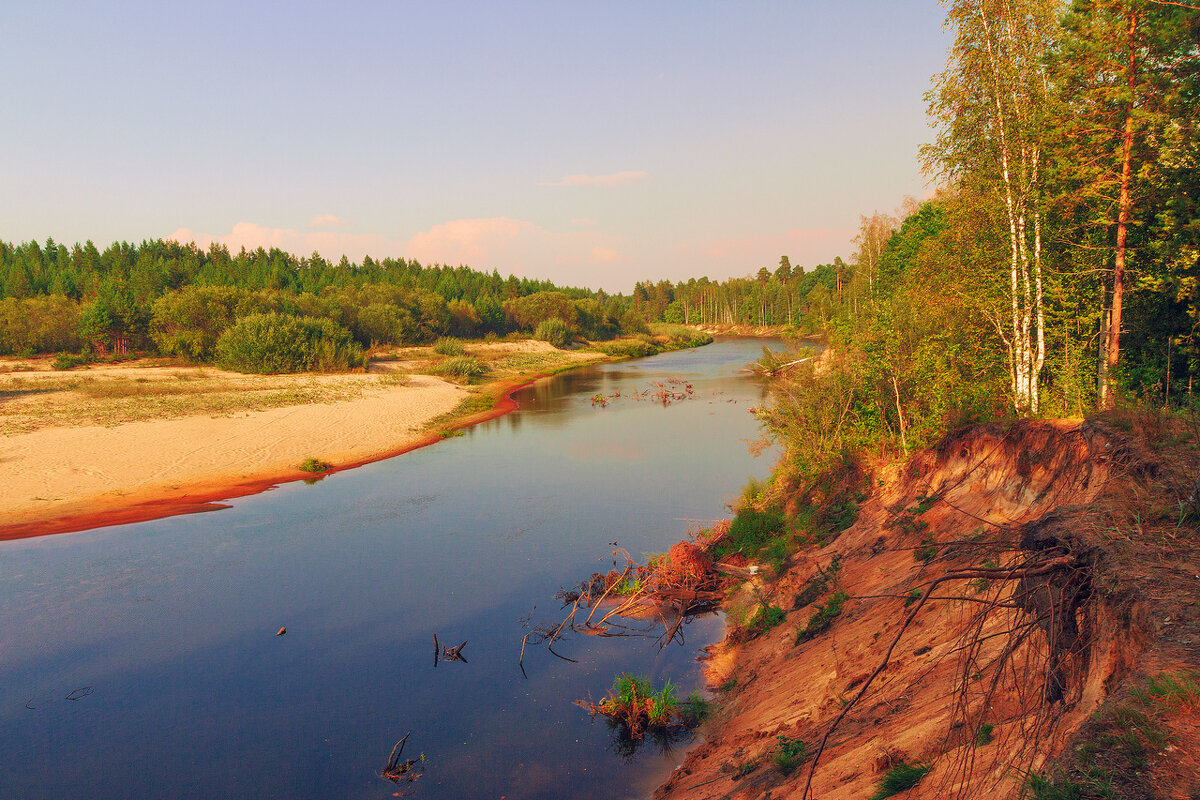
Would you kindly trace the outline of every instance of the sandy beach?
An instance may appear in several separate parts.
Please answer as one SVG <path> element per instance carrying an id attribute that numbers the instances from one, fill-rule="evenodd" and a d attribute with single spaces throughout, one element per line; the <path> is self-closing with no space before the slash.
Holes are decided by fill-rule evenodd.
<path id="1" fill-rule="evenodd" d="M 371 373 L 315 376 L 246 376 L 209 369 L 147 366 L 100 367 L 77 372 L 11 371 L 0 374 L 0 465 L 6 473 L 6 490 L 0 497 L 0 538 L 20 538 L 212 509 L 216 501 L 256 493 L 278 483 L 312 476 L 298 469 L 303 460 L 316 457 L 338 469 L 350 468 L 439 440 L 430 422 L 456 409 L 471 390 L 430 375 L 410 374 L 411 362 L 395 361 L 374 366 Z M 600 354 L 562 353 L 540 342 L 480 346 L 523 361 L 542 356 L 575 364 L 598 360 Z M 504 375 L 501 369 L 489 393 L 529 378 Z M 468 421 L 504 413 L 507 407 L 475 413 Z"/>

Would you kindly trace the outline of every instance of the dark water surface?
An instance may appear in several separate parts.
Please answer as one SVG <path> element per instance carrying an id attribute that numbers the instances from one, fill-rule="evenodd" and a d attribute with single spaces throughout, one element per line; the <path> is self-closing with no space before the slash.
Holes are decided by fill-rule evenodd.
<path id="1" fill-rule="evenodd" d="M 717 519 L 748 478 L 768 474 L 773 456 L 750 457 L 745 441 L 759 435 L 749 407 L 761 403 L 761 386 L 738 369 L 761 354 L 760 340 L 722 340 L 708 347 L 563 374 L 516 394 L 521 409 L 440 444 L 309 484 L 297 483 L 236 501 L 226 510 L 52 537 L 0 543 L 0 798 L 389 798 L 396 792 L 423 798 L 617 798 L 647 796 L 683 754 L 652 751 L 623 759 L 603 721 L 592 722 L 574 700 L 602 696 L 621 670 L 677 683 L 681 697 L 699 686 L 698 648 L 720 635 L 718 619 L 699 620 L 687 629 L 687 643 L 658 650 L 651 640 L 575 636 L 556 646 L 574 665 L 530 645 L 523 678 L 517 662 L 525 624 L 562 620 L 554 592 L 610 565 L 613 540 L 635 555 L 663 551 L 687 532 L 687 519 Z M 397 739 L 411 732 L 404 756 L 426 755 L 423 778 L 399 787 L 378 777 Z M 691 381 L 697 398 L 663 407 L 630 395 L 670 376 Z M 466 662 L 433 664 L 433 633 L 452 645 L 467 639 Z M 592 407 L 592 395 L 622 393 L 605 408 Z"/>

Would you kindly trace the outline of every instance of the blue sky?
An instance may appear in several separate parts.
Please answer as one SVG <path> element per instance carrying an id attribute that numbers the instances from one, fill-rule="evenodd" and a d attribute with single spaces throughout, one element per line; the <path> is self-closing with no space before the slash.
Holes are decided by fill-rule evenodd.
<path id="1" fill-rule="evenodd" d="M 896 208 L 905 196 L 927 194 L 916 151 L 930 137 L 922 96 L 945 61 L 944 12 L 934 0 L 793 0 L 789 2 L 353 2 L 203 3 L 17 2 L 0 11 L 5 46 L 1 48 L 0 239 L 97 242 L 167 237 L 250 247 L 275 245 L 300 254 L 404 256 L 625 292 L 639 279 L 738 276 L 777 264 L 781 254 L 809 266 L 849 254 L 859 215 Z"/>

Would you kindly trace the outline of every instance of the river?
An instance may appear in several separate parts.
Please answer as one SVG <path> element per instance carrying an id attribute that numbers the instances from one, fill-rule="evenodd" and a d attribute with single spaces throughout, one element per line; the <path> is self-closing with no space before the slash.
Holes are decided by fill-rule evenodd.
<path id="1" fill-rule="evenodd" d="M 569 637 L 554 647 L 574 664 L 531 645 L 518 667 L 521 639 L 530 626 L 563 618 L 554 593 L 612 565 L 613 541 L 636 556 L 665 550 L 687 534 L 689 521 L 721 518 L 748 478 L 768 475 L 775 453 L 753 458 L 746 443 L 760 435 L 749 408 L 762 402 L 762 386 L 740 368 L 760 355 L 762 341 L 725 339 L 703 348 L 567 372 L 517 392 L 518 410 L 437 445 L 312 482 L 288 484 L 207 513 L 0 544 L 0 798 L 389 798 L 618 798 L 647 796 L 683 755 L 650 747 L 632 755 L 621 751 L 603 721 L 592 721 L 574 700 L 602 696 L 620 671 L 675 682 L 681 697 L 699 687 L 698 648 L 720 636 L 720 619 L 701 619 L 686 628 L 686 642 L 659 649 L 650 638 Z M 424 756 L 419 781 L 394 784 L 379 777 L 396 742 L 408 733 L 404 758 Z M 691 383 L 694 397 L 664 405 L 634 395 L 672 377 Z M 465 641 L 464 660 L 434 663 L 433 635 L 449 646 Z"/>

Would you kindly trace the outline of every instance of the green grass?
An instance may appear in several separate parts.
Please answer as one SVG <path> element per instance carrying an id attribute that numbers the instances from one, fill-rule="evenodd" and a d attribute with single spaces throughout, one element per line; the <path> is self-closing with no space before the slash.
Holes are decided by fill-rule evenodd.
<path id="1" fill-rule="evenodd" d="M 1128 701 L 1110 706 L 1094 716 L 1084 725 L 1081 744 L 1076 748 L 1074 767 L 1050 774 L 1032 775 L 1027 782 L 1027 788 L 1033 800 L 1083 800 L 1087 798 L 1116 798 L 1120 796 L 1140 796 L 1138 787 L 1142 772 L 1149 767 L 1152 758 L 1165 750 L 1172 740 L 1171 732 L 1164 722 L 1166 714 L 1182 705 L 1192 706 L 1200 701 L 1200 670 L 1165 674 L 1149 677 L 1145 683 L 1130 689 Z"/>
<path id="2" fill-rule="evenodd" d="M 299 470 L 311 473 L 321 473 L 329 470 L 331 465 L 314 457 L 311 457 L 304 460 L 298 467 Z"/>
<path id="3" fill-rule="evenodd" d="M 623 673 L 616 677 L 608 695 L 592 708 L 617 723 L 625 726 L 632 738 L 637 739 L 648 729 L 663 729 L 669 727 L 677 717 L 681 717 L 680 702 L 675 698 L 676 687 L 668 680 L 657 693 L 648 679 Z"/>
<path id="4" fill-rule="evenodd" d="M 824 605 L 818 605 L 805 627 L 797 629 L 795 645 L 812 639 L 829 628 L 842 611 L 845 603 L 850 597 L 844 592 L 839 591 L 830 596 Z"/>
<path id="5" fill-rule="evenodd" d="M 978 729 L 974 738 L 974 744 L 977 746 L 985 746 L 993 742 L 994 724 L 984 722 Z"/>
<path id="6" fill-rule="evenodd" d="M 907 764 L 901 763 L 892 767 L 877 784 L 875 792 L 870 796 L 869 800 L 883 800 L 910 789 L 918 784 L 931 769 L 931 765 L 925 764 Z"/>

